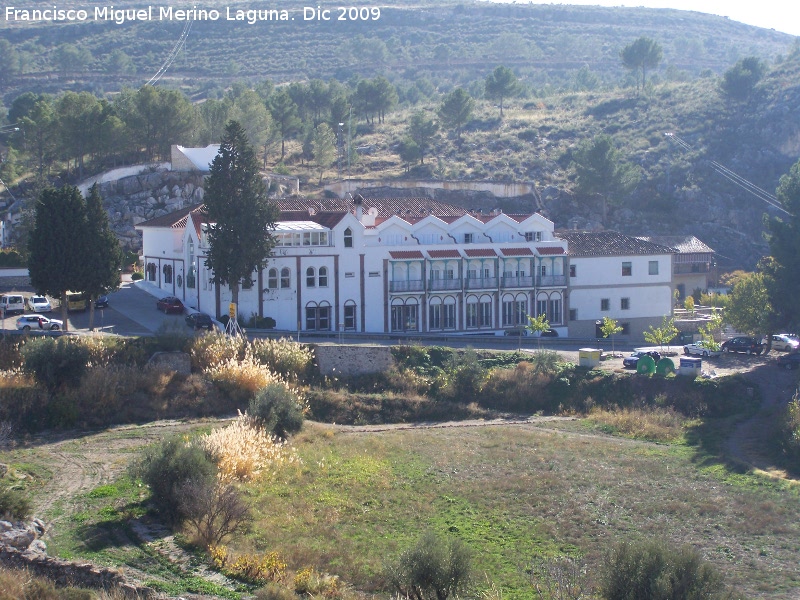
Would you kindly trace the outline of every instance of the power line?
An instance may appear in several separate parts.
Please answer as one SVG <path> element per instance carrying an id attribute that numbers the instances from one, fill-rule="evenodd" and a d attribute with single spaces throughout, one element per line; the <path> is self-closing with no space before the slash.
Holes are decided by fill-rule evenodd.
<path id="1" fill-rule="evenodd" d="M 708 161 L 712 169 L 734 184 L 773 207 L 789 216 L 794 216 L 782 206 L 776 196 L 757 186 L 721 164 L 715 161 Z M 689 151 L 693 149 L 691 145 L 677 136 L 672 132 L 666 132 L 664 135 L 668 137 L 685 150 Z"/>
<path id="2" fill-rule="evenodd" d="M 157 72 L 145 85 L 153 85 L 159 81 L 169 68 L 177 57 L 178 54 L 185 44 L 187 38 L 193 22 L 193 20 L 188 20 L 186 23 L 180 36 L 164 62 Z"/>

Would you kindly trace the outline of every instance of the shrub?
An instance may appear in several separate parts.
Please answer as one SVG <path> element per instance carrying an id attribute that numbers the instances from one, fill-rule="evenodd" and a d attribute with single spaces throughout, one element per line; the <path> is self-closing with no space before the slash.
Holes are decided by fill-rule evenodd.
<path id="1" fill-rule="evenodd" d="M 179 489 L 178 494 L 180 509 L 185 521 L 193 527 L 200 543 L 207 549 L 220 544 L 224 538 L 236 532 L 247 528 L 253 518 L 249 507 L 234 486 L 217 481 L 213 482 L 195 479 L 186 481 Z"/>
<path id="2" fill-rule="evenodd" d="M 0 420 L 11 423 L 19 429 L 26 431 L 34 431 L 47 425 L 49 415 L 46 409 L 49 399 L 47 391 L 39 385 L 31 374 L 16 369 L 9 371 L 0 371 L 0 396 L 2 400 L 0 404 Z"/>
<path id="3" fill-rule="evenodd" d="M 302 380 L 308 375 L 308 371 L 313 361 L 313 352 L 306 346 L 302 345 L 287 338 L 282 338 L 277 340 L 267 339 L 256 339 L 251 342 L 248 351 L 257 362 L 269 366 L 271 370 L 291 381 Z"/>
<path id="4" fill-rule="evenodd" d="M 337 598 L 341 597 L 343 591 L 338 576 L 318 572 L 312 567 L 307 567 L 297 572 L 294 578 L 294 588 L 296 593 L 304 596 L 313 597 L 321 596 L 327 598 Z"/>
<path id="5" fill-rule="evenodd" d="M 521 362 L 513 369 L 496 369 L 491 372 L 483 388 L 479 402 L 481 406 L 497 410 L 530 414 L 541 411 L 550 411 L 554 408 L 547 391 L 547 387 L 553 380 L 552 376 L 536 370 L 533 364 L 528 362 Z"/>
<path id="6" fill-rule="evenodd" d="M 134 271 L 131 276 L 132 281 L 136 281 L 143 280 L 144 276 L 143 272 L 139 271 Z"/>
<path id="7" fill-rule="evenodd" d="M 51 390 L 68 385 L 75 385 L 79 382 L 87 367 L 89 359 L 89 350 L 75 338 L 69 337 L 60 337 L 56 339 L 48 337 L 42 337 L 29 340 L 22 348 L 23 370 L 33 374 L 36 379 Z"/>
<path id="8" fill-rule="evenodd" d="M 5 520 L 22 520 L 27 518 L 31 514 L 32 506 L 30 499 L 21 491 L 5 486 L 0 486 L 0 515 Z"/>
<path id="9" fill-rule="evenodd" d="M 442 396 L 450 400 L 465 403 L 477 401 L 487 376 L 487 371 L 480 363 L 476 352 L 469 347 L 465 352 L 459 355 L 454 354 L 448 367 L 448 383 L 442 391 Z"/>
<path id="10" fill-rule="evenodd" d="M 798 391 L 788 405 L 780 424 L 779 440 L 785 459 L 786 466 L 794 473 L 800 472 L 800 391 Z"/>
<path id="11" fill-rule="evenodd" d="M 184 519 L 180 501 L 180 491 L 190 480 L 213 485 L 216 474 L 216 465 L 200 446 L 174 436 L 163 441 L 157 446 L 149 448 L 141 459 L 131 466 L 131 475 L 139 478 L 150 487 L 151 500 L 159 513 L 169 524 L 177 525 Z"/>
<path id="12" fill-rule="evenodd" d="M 723 587 L 721 577 L 710 564 L 702 560 L 698 552 L 690 547 L 672 548 L 656 540 L 638 543 L 622 542 L 613 548 L 604 562 L 600 574 L 600 593 L 605 600 L 710 600 L 728 597 Z"/>
<path id="13" fill-rule="evenodd" d="M 189 349 L 193 369 L 200 371 L 207 371 L 223 363 L 242 360 L 245 356 L 246 344 L 246 339 L 241 337 L 231 337 L 218 332 L 214 332 L 203 336 L 196 337 L 190 342 Z"/>
<path id="14" fill-rule="evenodd" d="M 226 427 L 215 430 L 199 438 L 199 443 L 205 451 L 217 464 L 219 479 L 224 482 L 239 481 L 250 481 L 271 474 L 283 465 L 299 461 L 296 452 L 284 443 L 278 441 L 259 427 L 255 426 L 252 419 L 241 414 L 238 419 Z"/>
<path id="15" fill-rule="evenodd" d="M 290 435 L 298 432 L 302 429 L 304 418 L 304 411 L 297 393 L 283 382 L 273 382 L 259 390 L 249 404 L 248 413 L 254 419 L 268 432 L 280 438 L 285 439 Z"/>
<path id="16" fill-rule="evenodd" d="M 471 553 L 469 549 L 461 540 L 455 539 L 446 540 L 432 532 L 426 532 L 414 547 L 402 553 L 395 562 L 388 565 L 386 569 L 387 581 L 400 597 L 413 598 L 420 600 L 445 600 L 450 596 L 456 597 L 466 590 L 470 584 L 472 564 Z"/>
<path id="17" fill-rule="evenodd" d="M 284 578 L 287 564 L 276 552 L 268 552 L 261 555 L 245 554 L 239 555 L 234 561 L 224 546 L 217 546 L 210 549 L 214 565 L 224 573 L 228 575 L 251 583 L 262 584 L 279 581 Z M 280 594 L 277 598 L 283 597 Z"/>
<path id="18" fill-rule="evenodd" d="M 21 351 L 21 347 L 23 338 L 19 336 L 5 336 L 0 336 L 0 369 L 5 370 L 21 367 L 23 361 Z"/>

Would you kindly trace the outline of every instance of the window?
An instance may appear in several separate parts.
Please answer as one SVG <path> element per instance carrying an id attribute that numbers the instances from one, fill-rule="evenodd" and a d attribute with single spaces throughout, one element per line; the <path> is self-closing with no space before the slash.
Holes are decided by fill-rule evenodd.
<path id="1" fill-rule="evenodd" d="M 569 313 L 569 317 L 570 321 L 574 321 L 578 320 L 578 310 L 576 309 L 570 309 Z"/>
<path id="2" fill-rule="evenodd" d="M 541 265 L 540 268 L 540 274 L 542 277 L 546 277 L 547 275 L 547 266 L 545 265 Z"/>
<path id="3" fill-rule="evenodd" d="M 441 276 L 441 271 L 437 269 L 432 269 L 430 272 L 430 278 L 432 281 L 435 280 L 439 280 Z"/>
<path id="4" fill-rule="evenodd" d="M 276 268 L 271 268 L 268 272 L 268 289 L 278 289 L 278 272 Z"/>
<path id="5" fill-rule="evenodd" d="M 547 299 L 537 299 L 537 303 L 536 307 L 537 311 L 537 317 L 543 315 L 547 315 Z"/>
<path id="6" fill-rule="evenodd" d="M 569 269 L 569 274 L 571 278 L 577 277 L 576 276 L 576 265 L 572 264 L 570 264 Z"/>
<path id="7" fill-rule="evenodd" d="M 173 275 L 172 267 L 169 265 L 165 265 L 163 268 L 164 283 L 167 284 L 171 284 L 172 282 L 172 273 Z"/>
<path id="8" fill-rule="evenodd" d="M 345 272 L 345 278 L 353 278 L 355 277 L 355 273 L 353 272 Z"/>
<path id="9" fill-rule="evenodd" d="M 241 282 L 241 287 L 243 290 L 247 290 L 252 289 L 253 285 L 253 279 L 249 277 L 245 277 Z"/>
<path id="10" fill-rule="evenodd" d="M 649 261 L 648 266 L 648 271 L 649 275 L 658 275 L 659 273 L 659 262 L 656 260 L 652 261 Z"/>
<path id="11" fill-rule="evenodd" d="M 609 311 L 610 309 L 610 299 L 604 298 L 605 299 L 601 299 L 601 311 Z"/>
<path id="12" fill-rule="evenodd" d="M 456 304 L 444 304 L 442 314 L 442 325 L 444 329 L 456 329 Z"/>
<path id="13" fill-rule="evenodd" d="M 306 273 L 306 285 L 308 288 L 312 288 L 316 286 L 316 270 L 312 267 L 308 267 Z"/>
<path id="14" fill-rule="evenodd" d="M 356 305 L 353 303 L 349 303 L 344 305 L 344 326 L 345 330 L 356 330 Z"/>
<path id="15" fill-rule="evenodd" d="M 473 238 L 474 234 L 472 233 L 465 233 L 464 236 L 464 242 L 465 244 L 469 244 L 473 243 Z"/>
<path id="16" fill-rule="evenodd" d="M 466 305 L 466 326 L 469 328 L 478 328 L 478 303 L 472 303 Z"/>
<path id="17" fill-rule="evenodd" d="M 623 262 L 622 265 L 622 276 L 632 276 L 632 263 L 630 262 Z"/>
<path id="18" fill-rule="evenodd" d="M 442 304 L 433 304 L 429 306 L 429 321 L 428 326 L 430 330 L 435 330 L 442 329 Z"/>
<path id="19" fill-rule="evenodd" d="M 630 308 L 630 299 L 628 298 L 621 298 L 620 306 L 621 310 L 629 310 Z"/>
<path id="20" fill-rule="evenodd" d="M 380 272 L 378 271 L 372 271 L 367 275 L 370 277 L 380 277 Z"/>
<path id="21" fill-rule="evenodd" d="M 186 277 L 186 288 L 194 289 L 196 285 L 196 266 L 192 265 Z"/>
<path id="22" fill-rule="evenodd" d="M 542 231 L 536 231 L 534 232 L 525 232 L 525 240 L 528 242 L 540 242 L 542 239 Z"/>
<path id="23" fill-rule="evenodd" d="M 344 248 L 353 248 L 353 234 L 351 229 L 347 228 L 344 232 Z"/>
<path id="24" fill-rule="evenodd" d="M 318 283 L 319 287 L 328 287 L 328 276 L 326 267 L 320 267 L 319 272 L 318 279 Z"/>
<path id="25" fill-rule="evenodd" d="M 491 316 L 492 318 L 491 301 L 482 300 L 479 305 L 479 327 L 491 327 L 492 323 Z"/>
<path id="26" fill-rule="evenodd" d="M 391 321 L 392 331 L 417 331 L 417 305 L 394 305 L 391 311 Z"/>
<path id="27" fill-rule="evenodd" d="M 313 330 L 326 331 L 330 330 L 330 316 L 331 306 L 306 306 L 306 330 Z"/>
<path id="28" fill-rule="evenodd" d="M 502 313 L 503 326 L 508 326 L 523 325 L 527 321 L 525 312 L 526 308 L 526 301 L 515 300 L 513 301 L 504 301 L 502 307 L 503 315 Z"/>
<path id="29" fill-rule="evenodd" d="M 549 308 L 548 321 L 552 324 L 561 324 L 561 299 L 559 298 L 549 300 Z"/>
<path id="30" fill-rule="evenodd" d="M 283 289 L 290 288 L 291 283 L 291 279 L 290 270 L 287 266 L 281 269 L 280 287 Z"/>

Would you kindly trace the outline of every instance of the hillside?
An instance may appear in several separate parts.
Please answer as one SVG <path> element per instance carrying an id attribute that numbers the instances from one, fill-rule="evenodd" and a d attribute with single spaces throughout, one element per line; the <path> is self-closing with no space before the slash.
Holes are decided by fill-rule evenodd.
<path id="1" fill-rule="evenodd" d="M 351 177 L 388 188 L 369 193 L 397 194 L 398 179 L 534 183 L 533 196 L 502 200 L 487 194 L 440 193 L 443 200 L 476 208 L 539 209 L 561 228 L 608 228 L 636 235 L 693 233 L 717 250 L 722 269 L 751 268 L 766 251 L 761 216 L 769 207 L 720 174 L 714 165 L 721 164 L 770 193 L 800 154 L 800 53 L 794 37 L 701 13 L 661 9 L 584 7 L 561 5 L 435 4 L 396 2 L 377 13 L 361 13 L 365 21 L 304 20 L 300 3 L 284 2 L 287 21 L 227 21 L 225 7 L 248 9 L 249 5 L 212 2 L 203 7 L 222 10 L 219 20 L 196 20 L 158 87 L 176 87 L 196 102 L 222 97 L 234 82 L 256 85 L 268 79 L 277 84 L 335 78 L 352 91 L 359 78 L 385 76 L 397 89 L 398 103 L 381 124 L 367 124 L 354 113 L 352 145 L 370 148 L 351 168 Z M 121 24 L 90 18 L 80 23 L 0 21 L 0 43 L 7 40 L 16 54 L 16 69 L 0 59 L 3 102 L 7 107 L 23 91 L 57 94 L 66 90 L 88 90 L 110 99 L 123 85 L 138 89 L 166 62 L 185 28 L 180 20 L 129 21 Z M 580 143 L 602 133 L 611 135 L 625 160 L 640 167 L 643 178 L 630 196 L 613 200 L 605 219 L 596 200 L 576 194 L 572 153 Z M 440 130 L 424 163 L 407 172 L 397 153 L 412 111 L 423 110 L 433 118 L 444 94 L 461 85 L 479 101 L 461 141 Z M 649 36 L 663 47 L 663 61 L 649 75 L 647 88 L 639 94 L 618 56 L 621 49 L 639 36 Z M 733 102 L 719 93 L 720 76 L 740 58 L 753 55 L 770 68 L 746 102 Z M 509 100 L 502 120 L 494 103 L 481 99 L 484 78 L 498 63 L 511 67 L 523 86 L 521 96 Z M 319 173 L 304 159 L 299 139 L 290 142 L 284 169 L 301 177 L 304 194 L 323 193 L 316 183 Z M 77 49 L 80 60 L 64 61 L 65 48 Z M 198 143 L 197 131 L 194 139 L 174 140 L 185 144 Z M 329 183 L 335 176 L 335 167 L 327 172 Z M 127 8 L 147 5 L 133 1 Z"/>

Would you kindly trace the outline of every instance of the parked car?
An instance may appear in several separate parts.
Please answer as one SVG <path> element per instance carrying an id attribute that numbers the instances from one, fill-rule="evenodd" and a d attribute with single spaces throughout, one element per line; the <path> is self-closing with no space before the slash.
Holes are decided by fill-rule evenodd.
<path id="1" fill-rule="evenodd" d="M 701 341 L 684 345 L 684 355 L 697 355 L 705 357 L 718 357 L 722 353 L 718 350 L 714 350 L 706 346 L 705 342 Z"/>
<path id="2" fill-rule="evenodd" d="M 20 314 L 24 313 L 25 309 L 24 297 L 20 294 L 7 294 L 0 296 L 0 310 L 4 311 L 4 315 L 7 316 L 15 314 Z"/>
<path id="3" fill-rule="evenodd" d="M 108 295 L 104 295 L 97 298 L 94 303 L 95 308 L 105 308 L 109 306 Z"/>
<path id="4" fill-rule="evenodd" d="M 39 314 L 29 314 L 19 318 L 16 323 L 16 328 L 19 330 L 48 330 L 53 331 L 63 329 L 63 321 L 54 319 L 50 319 Z"/>
<path id="5" fill-rule="evenodd" d="M 779 351 L 785 351 L 789 352 L 796 351 L 800 345 L 800 341 L 789 334 L 776 334 L 771 336 L 772 349 Z M 767 340 L 765 337 L 764 344 L 765 346 L 767 344 Z"/>
<path id="6" fill-rule="evenodd" d="M 514 336 L 516 337 L 521 336 L 528 336 L 531 332 L 525 327 L 517 327 L 513 328 L 504 330 L 504 336 Z"/>
<path id="7" fill-rule="evenodd" d="M 206 329 L 211 332 L 214 328 L 214 324 L 213 321 L 209 315 L 204 313 L 191 313 L 185 316 L 185 320 L 187 325 L 196 329 Z"/>
<path id="8" fill-rule="evenodd" d="M 639 360 L 643 356 L 650 356 L 657 364 L 661 357 L 660 352 L 654 351 L 633 351 L 631 355 L 623 359 L 623 366 L 626 368 L 636 368 Z"/>
<path id="9" fill-rule="evenodd" d="M 755 338 L 746 336 L 737 336 L 722 343 L 721 348 L 722 352 L 740 352 L 759 355 L 763 352 L 764 347 L 761 341 Z"/>
<path id="10" fill-rule="evenodd" d="M 34 295 L 27 298 L 26 301 L 26 308 L 32 312 L 38 313 L 51 312 L 52 308 L 51 304 L 45 296 Z"/>
<path id="11" fill-rule="evenodd" d="M 179 298 L 172 296 L 168 296 L 157 300 L 157 309 L 162 311 L 166 314 L 171 313 L 182 314 L 184 311 L 184 306 Z"/>
<path id="12" fill-rule="evenodd" d="M 800 367 L 800 352 L 791 352 L 784 355 L 779 356 L 776 361 L 776 364 L 781 367 L 788 369 L 796 369 Z"/>
<path id="13" fill-rule="evenodd" d="M 553 329 L 549 329 L 540 333 L 540 337 L 559 337 L 559 335 L 557 331 Z"/>

